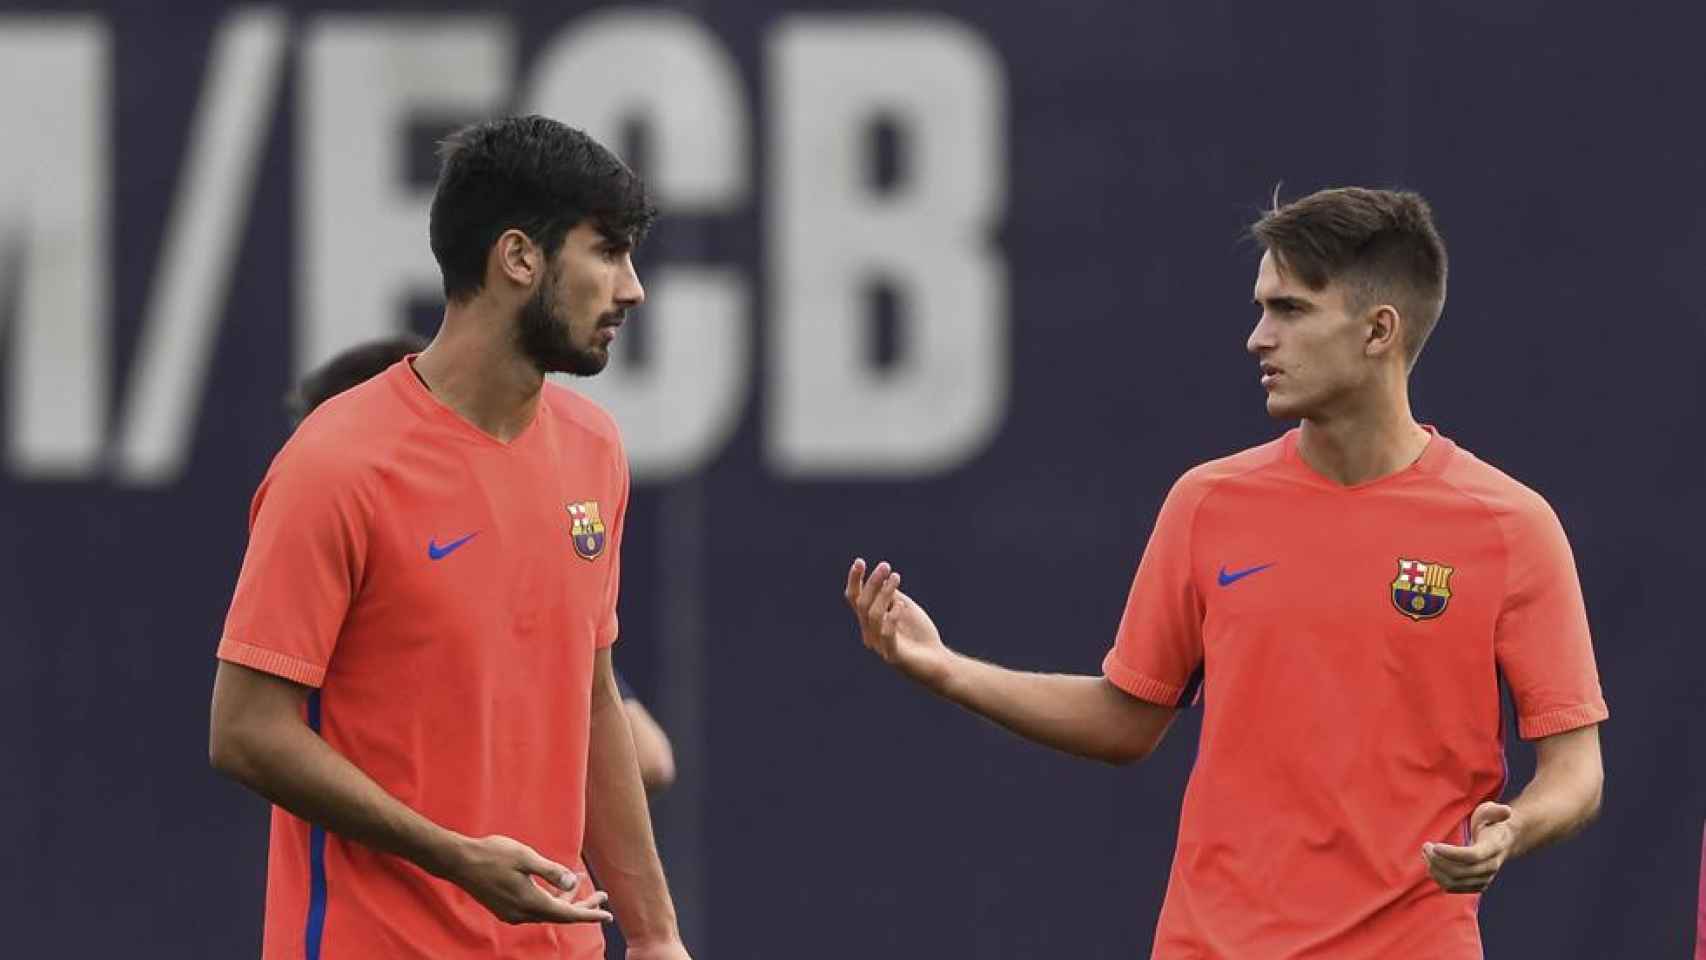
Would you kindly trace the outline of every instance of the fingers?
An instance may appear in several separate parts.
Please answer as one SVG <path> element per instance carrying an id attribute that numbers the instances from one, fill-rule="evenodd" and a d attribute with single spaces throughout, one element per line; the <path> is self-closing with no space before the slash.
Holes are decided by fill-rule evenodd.
<path id="1" fill-rule="evenodd" d="M 884 581 L 878 591 L 876 603 L 873 614 L 879 615 L 880 622 L 888 622 L 890 615 L 898 611 L 896 600 L 901 577 L 898 573 L 891 573 Z"/>
<path id="2" fill-rule="evenodd" d="M 614 918 L 604 907 L 609 895 L 597 890 L 582 900 L 573 900 L 570 895 L 580 886 L 578 876 L 568 868 L 530 852 L 529 860 L 523 867 L 524 872 L 548 881 L 552 885 L 548 888 L 535 883 L 530 876 L 525 885 L 527 889 L 519 896 L 522 922 L 609 922 Z"/>
<path id="3" fill-rule="evenodd" d="M 524 848 L 520 869 L 525 872 L 540 877 L 564 893 L 572 893 L 578 885 L 579 879 L 572 869 L 548 859 L 529 848 Z"/>
<path id="4" fill-rule="evenodd" d="M 898 589 L 899 574 L 894 574 L 895 587 L 881 620 L 881 628 L 884 635 L 891 635 L 896 632 L 908 601 L 906 595 Z"/>
<path id="5" fill-rule="evenodd" d="M 844 597 L 850 606 L 855 606 L 862 586 L 865 569 L 865 561 L 861 558 L 855 558 L 850 566 L 844 591 Z"/>
<path id="6" fill-rule="evenodd" d="M 1499 827 L 1510 818 L 1509 807 L 1486 813 L 1487 820 L 1471 827 L 1473 842 L 1466 846 L 1437 843 L 1423 844 L 1424 856 L 1432 855 L 1449 862 L 1468 864 L 1501 857 L 1509 848 L 1512 836 L 1510 827 Z M 1474 816 L 1478 818 L 1483 816 L 1479 808 Z"/>
<path id="7" fill-rule="evenodd" d="M 1483 850 L 1481 844 L 1465 847 L 1436 843 L 1424 844 L 1422 855 L 1430 875 L 1445 891 L 1457 893 L 1477 893 L 1487 889 L 1504 862 L 1502 852 L 1495 847 Z"/>
<path id="8" fill-rule="evenodd" d="M 530 881 L 527 885 L 529 889 L 522 905 L 528 920 L 540 922 L 610 922 L 614 917 L 603 908 L 609 895 L 599 890 L 583 900 L 573 901 L 569 898 L 580 885 L 579 877 L 572 869 L 549 859 L 524 846 L 520 867 L 522 871 L 547 881 L 556 892 L 542 888 Z"/>
<path id="9" fill-rule="evenodd" d="M 1485 827 L 1510 820 L 1514 813 L 1510 806 L 1492 802 L 1484 802 L 1476 808 L 1471 817 L 1471 836 L 1479 836 L 1481 830 Z"/>
<path id="10" fill-rule="evenodd" d="M 860 592 L 856 607 L 862 619 L 870 618 L 879 592 L 891 572 L 891 568 L 887 561 L 880 561 L 865 581 Z"/>
<path id="11" fill-rule="evenodd" d="M 530 883 L 533 888 L 532 895 L 524 905 L 528 915 L 527 920 L 535 922 L 567 922 L 571 923 L 610 922 L 614 919 L 612 914 L 604 908 L 609 896 L 601 891 L 578 902 L 551 896 Z"/>
<path id="12" fill-rule="evenodd" d="M 866 615 L 868 628 L 865 632 L 866 644 L 879 653 L 885 661 L 894 662 L 894 649 L 901 606 L 896 600 L 900 578 L 899 573 L 889 573 L 878 588 L 874 603 Z"/>
<path id="13" fill-rule="evenodd" d="M 1433 881 L 1448 893 L 1481 893 L 1493 883 L 1494 876 L 1498 876 L 1498 866 L 1489 863 L 1473 866 L 1461 866 L 1443 861 L 1428 864 L 1428 876 L 1433 876 Z"/>
<path id="14" fill-rule="evenodd" d="M 500 919 L 511 924 L 546 922 L 609 922 L 614 918 L 604 907 L 607 895 L 597 891 L 577 902 L 572 896 L 584 886 L 574 870 L 558 862 L 548 859 L 526 844 L 503 835 L 489 835 L 465 844 L 466 858 L 453 880 Z"/>
<path id="15" fill-rule="evenodd" d="M 602 891 L 598 891 L 586 899 L 575 901 L 570 905 L 584 911 L 599 911 L 605 914 L 605 919 L 613 919 L 607 911 L 603 909 L 608 901 L 608 894 Z"/>
<path id="16" fill-rule="evenodd" d="M 893 604 L 895 591 L 899 588 L 900 576 L 893 572 L 887 561 L 880 561 L 861 584 L 858 578 L 863 569 L 863 560 L 855 560 L 848 577 L 847 588 L 848 597 L 862 628 L 869 632 L 880 629 L 883 617 Z"/>
<path id="17" fill-rule="evenodd" d="M 1424 857 L 1431 861 L 1436 860 L 1465 865 L 1478 863 L 1488 858 L 1490 851 L 1483 849 L 1479 844 L 1472 846 L 1461 846 L 1439 843 L 1423 844 Z"/>
<path id="18" fill-rule="evenodd" d="M 896 638 L 907 601 L 899 591 L 901 576 L 885 561 L 881 561 L 865 575 L 865 560 L 856 557 L 849 569 L 843 595 L 854 612 L 860 628 L 861 638 L 866 647 L 878 653 L 885 661 L 894 662 Z"/>
<path id="19" fill-rule="evenodd" d="M 1430 859 L 1424 855 L 1429 874 L 1442 889 L 1454 893 L 1478 893 L 1486 890 L 1499 871 L 1498 861 L 1485 861 L 1467 865 L 1439 859 Z"/>

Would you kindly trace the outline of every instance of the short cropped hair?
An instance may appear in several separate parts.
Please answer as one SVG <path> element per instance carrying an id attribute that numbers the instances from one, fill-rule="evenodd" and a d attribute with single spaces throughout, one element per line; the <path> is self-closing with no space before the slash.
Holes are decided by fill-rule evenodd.
<path id="1" fill-rule="evenodd" d="M 430 211 L 429 243 L 441 270 L 445 295 L 450 301 L 465 301 L 483 288 L 487 256 L 499 236 L 508 229 L 519 229 L 554 258 L 569 230 L 588 218 L 610 239 L 636 244 L 657 216 L 641 179 L 616 156 L 585 133 L 543 116 L 532 115 L 479 122 L 454 131 L 439 145 L 440 170 Z"/>
<path id="2" fill-rule="evenodd" d="M 427 344 L 424 339 L 413 334 L 402 335 L 366 342 L 346 349 L 307 374 L 285 397 L 286 412 L 292 423 L 297 424 L 324 401 L 374 377 L 408 355 L 421 352 Z"/>
<path id="3" fill-rule="evenodd" d="M 1250 227 L 1250 234 L 1275 259 L 1277 266 L 1301 280 L 1310 290 L 1322 290 L 1331 280 L 1345 280 L 1353 308 L 1363 310 L 1385 302 L 1398 307 L 1404 321 L 1407 366 L 1413 366 L 1441 314 L 1446 294 L 1448 264 L 1445 244 L 1426 199 L 1413 192 L 1348 187 L 1323 190 L 1283 205 L 1278 201 Z"/>

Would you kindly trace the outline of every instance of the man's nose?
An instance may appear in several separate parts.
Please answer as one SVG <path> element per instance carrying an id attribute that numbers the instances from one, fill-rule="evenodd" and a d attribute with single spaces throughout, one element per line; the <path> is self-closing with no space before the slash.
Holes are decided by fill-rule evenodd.
<path id="1" fill-rule="evenodd" d="M 625 259 L 625 266 L 621 276 L 615 298 L 627 306 L 637 306 L 643 303 L 646 296 L 644 288 L 638 277 L 637 272 L 631 259 Z"/>
<path id="2" fill-rule="evenodd" d="M 1249 353 L 1257 355 L 1274 347 L 1271 327 L 1265 313 L 1258 321 L 1247 339 L 1246 348 Z"/>

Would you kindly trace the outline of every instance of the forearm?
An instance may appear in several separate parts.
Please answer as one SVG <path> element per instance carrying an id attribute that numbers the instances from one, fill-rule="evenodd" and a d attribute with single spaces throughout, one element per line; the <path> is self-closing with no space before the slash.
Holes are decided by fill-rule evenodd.
<path id="1" fill-rule="evenodd" d="M 461 836 L 437 825 L 398 801 L 301 722 L 277 722 L 230 738 L 215 764 L 220 770 L 301 819 L 351 841 L 407 859 L 434 875 L 445 875 Z"/>
<path id="2" fill-rule="evenodd" d="M 1568 837 L 1578 832 L 1594 819 L 1600 808 L 1603 784 L 1603 776 L 1596 753 L 1592 762 L 1542 764 L 1533 779 L 1510 805 L 1516 827 L 1511 855 L 1518 856 Z"/>
<path id="3" fill-rule="evenodd" d="M 610 894 L 612 908 L 630 945 L 679 941 L 676 917 L 656 847 L 644 789 L 641 782 L 626 714 L 612 684 L 608 692 L 598 687 L 594 692 L 588 759 L 586 857 L 600 887 Z"/>
<path id="4" fill-rule="evenodd" d="M 1155 747 L 1170 720 L 1171 710 L 1131 698 L 1100 676 L 1037 673 L 1012 670 L 949 651 L 941 672 L 922 682 L 938 694 L 1024 738 L 1067 753 L 1112 763 L 1122 763 L 1143 758 Z"/>

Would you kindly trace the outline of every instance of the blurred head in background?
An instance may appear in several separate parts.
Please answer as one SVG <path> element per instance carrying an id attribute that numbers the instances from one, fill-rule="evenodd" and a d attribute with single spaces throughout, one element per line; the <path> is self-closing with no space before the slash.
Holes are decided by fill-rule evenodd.
<path id="1" fill-rule="evenodd" d="M 358 344 L 338 354 L 308 373 L 284 398 L 285 409 L 293 428 L 324 401 L 375 376 L 405 357 L 419 352 L 427 346 L 425 339 L 413 334 L 402 335 Z"/>
<path id="2" fill-rule="evenodd" d="M 597 374 L 608 363 L 608 348 L 628 311 L 645 298 L 630 255 L 656 216 L 640 178 L 608 150 L 582 132 L 538 115 L 481 122 L 455 131 L 441 145 L 441 166 L 430 214 L 430 239 L 452 313 L 461 308 L 505 329 L 482 331 L 497 336 L 541 373 Z"/>
<path id="3" fill-rule="evenodd" d="M 1380 403 L 1407 403 L 1406 379 L 1441 313 L 1446 294 L 1447 254 L 1427 201 L 1415 193 L 1355 188 L 1326 189 L 1281 206 L 1278 201 L 1250 229 L 1263 251 L 1253 298 L 1262 312 L 1246 347 L 1260 362 L 1270 415 L 1319 421 L 1357 415 Z"/>

